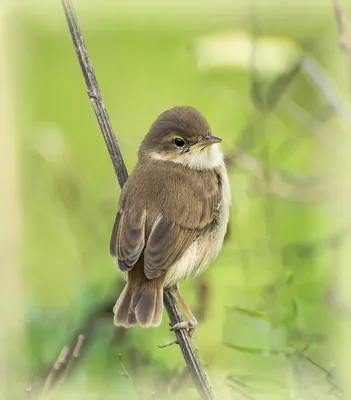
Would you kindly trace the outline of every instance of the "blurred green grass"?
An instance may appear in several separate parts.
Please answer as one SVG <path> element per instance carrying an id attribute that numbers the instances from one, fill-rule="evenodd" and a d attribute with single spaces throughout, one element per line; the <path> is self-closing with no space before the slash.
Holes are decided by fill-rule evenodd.
<path id="1" fill-rule="evenodd" d="M 67 28 L 63 25 L 57 29 L 20 14 L 20 36 L 24 41 L 19 59 L 23 66 L 18 84 L 22 117 L 18 122 L 20 133 L 22 203 L 24 218 L 23 276 L 25 281 L 28 371 L 39 370 L 51 364 L 73 331 L 78 328 L 89 310 L 102 302 L 114 291 L 116 280 L 121 278 L 108 251 L 109 237 L 116 211 L 119 188 L 89 100 Z M 270 377 L 276 376 L 283 388 L 277 398 L 283 398 L 293 379 L 299 381 L 308 368 L 305 360 L 298 362 L 298 357 L 287 358 L 281 355 L 261 356 L 229 349 L 224 342 L 241 347 L 283 350 L 293 344 L 301 348 L 315 336 L 309 351 L 325 366 L 332 362 L 325 346 L 331 329 L 325 297 L 330 285 L 333 251 L 327 248 L 321 253 L 306 255 L 293 251 L 287 255 L 283 252 L 289 244 L 319 240 L 335 229 L 324 204 L 314 206 L 294 203 L 285 199 L 266 197 L 258 193 L 252 177 L 233 169 L 230 173 L 233 201 L 230 237 L 218 259 L 201 278 L 209 287 L 209 300 L 205 318 L 197 329 L 195 342 L 217 388 L 223 388 L 228 374 L 260 376 L 264 370 Z M 139 143 L 158 114 L 165 109 L 177 105 L 193 105 L 205 113 L 215 133 L 224 138 L 223 146 L 226 153 L 234 149 L 248 123 L 253 122 L 250 153 L 264 161 L 266 151 L 272 168 L 287 168 L 311 177 L 326 173 L 328 167 L 320 160 L 325 151 L 315 138 L 307 135 L 307 129 L 278 109 L 266 117 L 254 109 L 250 95 L 252 79 L 251 72 L 237 69 L 207 71 L 198 69 L 194 49 L 195 41 L 200 35 L 223 28 L 198 24 L 191 28 L 128 24 L 116 25 L 109 21 L 91 29 L 82 23 L 83 34 L 129 172 L 134 167 Z M 90 398 L 98 398 L 98 394 L 118 391 L 120 396 L 136 396 L 134 388 L 121 374 L 117 354 L 121 353 L 131 375 L 135 376 L 139 386 L 151 390 L 158 375 L 166 381 L 183 362 L 179 349 L 175 347 L 162 351 L 155 346 L 170 339 L 166 316 L 161 327 L 156 330 L 130 329 L 121 344 L 116 344 L 111 315 L 100 323 L 75 375 L 74 385 L 90 391 Z M 262 17 L 267 33 L 290 38 L 303 47 L 305 42 L 301 38 L 322 35 L 323 16 L 309 27 L 308 16 L 300 21 L 306 31 L 287 25 L 285 31 L 281 21 Z M 299 104 L 313 117 L 320 108 L 320 96 L 303 77 L 298 76 L 284 94 Z M 275 152 L 288 136 L 306 134 L 299 147 L 292 149 L 283 161 Z M 308 51 L 323 63 L 333 43 L 325 29 L 323 52 L 316 44 Z M 320 370 L 314 368 L 309 379 L 325 393 L 331 388 Z M 197 280 L 181 284 L 191 306 L 198 306 L 196 298 Z M 269 322 L 238 313 L 233 307 L 264 312 Z M 302 372 L 291 372 L 295 363 L 302 367 Z"/>

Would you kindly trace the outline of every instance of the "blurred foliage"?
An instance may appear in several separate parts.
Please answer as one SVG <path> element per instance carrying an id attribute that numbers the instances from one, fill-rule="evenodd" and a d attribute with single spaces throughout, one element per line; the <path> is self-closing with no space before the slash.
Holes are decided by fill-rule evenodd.
<path id="1" fill-rule="evenodd" d="M 166 315 L 161 328 L 144 330 L 137 327 L 121 333 L 112 326 L 112 312 L 103 305 L 119 296 L 121 277 L 108 251 L 109 236 L 116 212 L 119 188 L 89 100 L 64 19 L 57 25 L 40 23 L 40 19 L 19 12 L 13 16 L 18 28 L 18 50 L 13 62 L 18 72 L 19 138 L 24 226 L 23 272 L 25 285 L 27 338 L 25 360 L 29 376 L 35 370 L 35 380 L 45 377 L 63 346 L 75 340 L 91 311 L 103 307 L 87 325 L 89 331 L 73 373 L 53 396 L 61 399 L 75 389 L 74 399 L 139 398 L 136 388 L 145 394 L 155 391 L 158 398 L 196 398 L 196 394 L 182 369 L 184 362 L 177 345 L 161 351 L 155 346 L 171 339 Z M 332 73 L 338 48 L 332 14 L 307 12 L 301 3 L 299 19 L 292 24 L 288 10 L 281 6 L 276 13 L 262 10 L 254 27 L 249 15 L 237 24 L 223 26 L 220 19 L 209 26 L 200 17 L 195 26 L 183 25 L 176 15 L 171 26 L 151 23 L 114 23 L 113 18 L 99 19 L 90 25 L 94 15 L 78 14 L 88 49 L 128 170 L 133 169 L 139 144 L 159 112 L 176 105 L 194 105 L 206 115 L 215 133 L 222 137 L 224 152 L 229 155 L 238 147 L 264 163 L 268 170 L 282 171 L 296 183 L 298 177 L 307 185 L 328 175 L 331 149 L 314 132 L 339 126 L 335 114 L 323 119 L 328 105 L 320 92 L 304 74 L 292 64 L 282 73 L 271 72 L 270 76 L 261 75 L 259 65 L 255 73 L 251 67 L 198 67 L 196 47 L 199 39 L 225 29 L 275 37 L 284 46 L 294 45 L 298 55 L 307 54 Z M 201 320 L 194 339 L 201 358 L 208 370 L 220 398 L 247 399 L 314 399 L 340 396 L 333 373 L 334 360 L 328 349 L 333 337 L 332 318 L 326 299 L 332 282 L 336 243 L 330 243 L 329 237 L 343 227 L 332 221 L 326 203 L 305 204 L 263 194 L 252 175 L 233 166 L 229 170 L 233 200 L 230 233 L 219 259 L 198 280 L 181 283 L 182 292 Z M 122 375 L 118 353 L 133 381 Z M 172 396 L 167 395 L 167 386 L 180 390 Z M 268 172 L 262 177 L 265 188 L 270 185 Z M 273 53 L 270 64 L 279 64 Z"/>

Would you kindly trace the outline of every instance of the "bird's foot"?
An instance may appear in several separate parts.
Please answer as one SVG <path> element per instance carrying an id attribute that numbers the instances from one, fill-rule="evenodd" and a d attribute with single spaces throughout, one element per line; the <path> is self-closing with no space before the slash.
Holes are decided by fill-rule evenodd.
<path id="1" fill-rule="evenodd" d="M 177 322 L 179 323 L 174 325 L 173 325 L 171 329 L 169 330 L 174 331 L 181 329 L 187 329 L 189 334 L 192 336 L 197 326 L 197 322 L 195 318 L 188 321 Z"/>
<path id="2" fill-rule="evenodd" d="M 185 321 L 178 323 L 173 326 L 170 323 L 171 328 L 170 331 L 174 331 L 182 329 L 186 329 L 190 337 L 192 337 L 195 330 L 197 326 L 197 321 L 194 319 L 195 320 Z M 175 340 L 169 341 L 162 345 L 158 345 L 159 348 L 163 348 L 172 346 L 174 344 L 179 344 L 178 340 L 176 338 Z"/>
<path id="3" fill-rule="evenodd" d="M 173 331 L 181 329 L 187 329 L 190 335 L 190 331 L 191 332 L 193 333 L 197 326 L 197 320 L 195 319 L 191 319 L 193 320 L 185 321 L 181 322 L 174 325 L 170 330 Z"/>

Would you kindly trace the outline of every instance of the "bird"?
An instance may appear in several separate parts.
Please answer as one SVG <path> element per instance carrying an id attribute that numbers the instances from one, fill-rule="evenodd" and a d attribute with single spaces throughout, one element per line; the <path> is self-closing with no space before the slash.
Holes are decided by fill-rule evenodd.
<path id="1" fill-rule="evenodd" d="M 229 221 L 231 201 L 231 191 L 223 154 L 220 146 L 221 138 L 213 135 L 208 122 L 201 112 L 190 106 L 177 106 L 162 112 L 152 124 L 140 145 L 136 166 L 122 188 L 118 204 L 118 209 L 110 240 L 110 250 L 125 278 L 125 285 L 113 309 L 115 326 L 127 328 L 137 324 L 144 328 L 158 327 L 162 321 L 163 309 L 163 289 L 171 289 L 189 320 L 173 325 L 173 329 L 195 329 L 197 322 L 196 318 L 180 293 L 179 282 L 199 275 L 217 258 L 222 247 Z"/>

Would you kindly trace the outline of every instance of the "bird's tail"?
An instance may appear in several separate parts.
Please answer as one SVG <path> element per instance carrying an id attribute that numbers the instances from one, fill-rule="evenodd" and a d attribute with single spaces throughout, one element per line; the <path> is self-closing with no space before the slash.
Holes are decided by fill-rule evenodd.
<path id="1" fill-rule="evenodd" d="M 143 328 L 155 327 L 159 326 L 162 320 L 163 310 L 163 284 L 164 278 L 160 279 L 147 280 L 146 278 L 137 280 L 135 276 L 129 276 L 132 272 L 130 270 L 127 282 L 113 309 L 114 313 L 114 324 L 117 326 L 121 326 L 127 328 L 132 326 L 138 323 Z"/>

